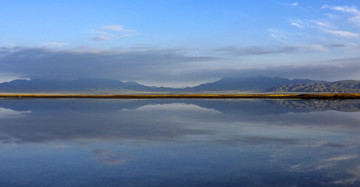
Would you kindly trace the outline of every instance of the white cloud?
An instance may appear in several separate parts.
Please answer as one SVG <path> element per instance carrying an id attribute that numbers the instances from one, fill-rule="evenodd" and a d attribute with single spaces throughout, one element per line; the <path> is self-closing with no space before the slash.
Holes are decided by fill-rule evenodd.
<path id="1" fill-rule="evenodd" d="M 320 27 L 325 27 L 329 28 L 333 27 L 330 23 L 323 21 L 313 20 L 311 20 L 309 21 Z"/>
<path id="2" fill-rule="evenodd" d="M 101 35 L 92 37 L 91 39 L 94 41 L 100 41 L 109 40 L 112 38 L 108 36 L 107 36 L 103 34 Z"/>
<path id="3" fill-rule="evenodd" d="M 325 52 L 323 51 L 328 51 L 328 48 L 325 46 L 318 44 L 308 44 L 300 46 L 305 49 L 307 49 L 307 51 L 320 51 Z"/>
<path id="4" fill-rule="evenodd" d="M 102 30 L 115 31 L 126 31 L 126 29 L 124 29 L 124 27 L 120 25 L 105 25 L 107 26 L 102 26 L 98 29 Z"/>
<path id="5" fill-rule="evenodd" d="M 331 161 L 344 161 L 353 159 L 357 159 L 358 157 L 358 155 L 354 154 L 350 154 L 352 155 L 342 155 L 335 157 L 324 160 L 328 162 Z"/>
<path id="6" fill-rule="evenodd" d="M 297 27 L 301 29 L 303 29 L 303 26 L 298 23 L 294 22 L 291 22 L 290 25 Z"/>
<path id="7" fill-rule="evenodd" d="M 322 30 L 323 29 L 333 28 L 336 27 L 327 21 L 325 20 L 306 19 L 304 19 L 290 18 L 289 21 L 290 25 L 293 26 L 303 29 L 318 29 Z"/>
<path id="8" fill-rule="evenodd" d="M 357 33 L 350 32 L 346 31 L 336 30 L 325 30 L 323 31 L 334 35 L 335 35 L 343 37 L 352 38 L 358 38 L 359 36 L 359 34 Z"/>
<path id="9" fill-rule="evenodd" d="M 290 5 L 292 6 L 298 6 L 300 4 L 297 2 L 295 2 Z"/>
<path id="10" fill-rule="evenodd" d="M 279 41 L 282 42 L 286 42 L 288 39 L 288 34 L 287 32 L 275 29 L 268 29 L 270 37 L 274 38 L 274 39 Z"/>
<path id="11" fill-rule="evenodd" d="M 342 6 L 334 6 L 324 5 L 320 8 L 325 9 L 331 9 L 337 11 L 352 13 L 356 14 L 359 13 L 359 12 L 356 7 Z"/>
<path id="12" fill-rule="evenodd" d="M 329 18 L 334 19 L 338 17 L 337 15 L 329 13 L 325 13 L 324 15 L 325 15 Z"/>
<path id="13" fill-rule="evenodd" d="M 117 39 L 123 37 L 127 37 L 132 36 L 137 34 L 136 30 L 125 29 L 123 26 L 119 25 L 104 25 L 106 26 L 102 26 L 97 29 L 92 31 L 91 34 L 92 32 L 95 36 L 94 35 L 91 39 L 95 41 L 100 41 Z"/>
<path id="14" fill-rule="evenodd" d="M 54 48 L 52 47 L 57 48 L 63 47 L 69 45 L 68 43 L 62 42 L 46 42 L 48 43 L 43 43 L 42 46 L 47 47 Z"/>
<path id="15" fill-rule="evenodd" d="M 9 42 L 2 42 L 0 45 L 0 46 L 9 48 L 13 48 L 17 46 L 15 43 Z"/>
<path id="16" fill-rule="evenodd" d="M 352 17 L 348 19 L 350 23 L 351 22 L 354 23 L 358 26 L 360 26 L 360 10 L 353 6 L 334 6 L 324 5 L 320 8 L 325 9 L 330 9 L 335 11 L 348 13 L 353 15 Z"/>

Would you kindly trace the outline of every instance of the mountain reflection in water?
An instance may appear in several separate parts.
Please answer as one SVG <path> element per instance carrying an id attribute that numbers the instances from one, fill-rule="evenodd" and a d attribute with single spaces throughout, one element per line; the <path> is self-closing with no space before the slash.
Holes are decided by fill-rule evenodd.
<path id="1" fill-rule="evenodd" d="M 0 165 L 0 186 L 32 185 L 36 186 L 55 185 L 62 186 L 66 185 L 147 186 L 317 186 L 339 185 L 356 186 L 360 185 L 360 125 L 360 100 L 201 100 L 184 100 L 180 99 L 146 100 L 48 99 L 2 99 L 0 103 Z"/>

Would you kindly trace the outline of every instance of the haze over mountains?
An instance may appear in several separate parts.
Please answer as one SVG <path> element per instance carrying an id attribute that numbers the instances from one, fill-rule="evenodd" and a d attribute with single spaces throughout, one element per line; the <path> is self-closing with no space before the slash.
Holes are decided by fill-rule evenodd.
<path id="1" fill-rule="evenodd" d="M 146 86 L 135 82 L 124 82 L 116 80 L 102 79 L 95 79 L 91 78 L 87 79 L 79 79 L 67 81 L 65 80 L 48 80 L 44 79 L 22 80 L 15 80 L 8 82 L 0 83 L 0 92 L 81 92 L 104 91 L 132 91 L 155 92 L 192 92 L 215 91 L 242 91 L 265 92 L 339 92 L 343 93 L 350 92 L 360 92 L 360 81 L 338 81 L 334 82 L 318 81 L 306 79 L 290 79 L 278 77 L 269 77 L 259 76 L 257 77 L 235 78 L 223 78 L 217 81 L 202 84 L 195 87 L 177 88 Z"/>
<path id="2" fill-rule="evenodd" d="M 115 80 L 101 79 L 79 79 L 67 81 L 65 80 L 54 80 L 36 79 L 31 80 L 14 80 L 9 82 L 5 82 L 0 85 L 0 91 L 5 92 L 44 92 L 67 91 L 84 91 L 107 90 L 123 90 L 144 91 L 154 91 L 155 88 L 146 86 L 133 82 L 124 82 Z"/>
<path id="3" fill-rule="evenodd" d="M 209 83 L 205 83 L 188 89 L 190 90 L 188 91 L 227 91 L 231 90 L 246 91 L 254 91 L 261 92 L 271 88 L 278 87 L 278 86 L 291 84 L 298 83 L 308 83 L 313 82 L 312 80 L 304 79 L 293 79 L 293 80 L 285 78 L 277 77 L 273 77 L 257 76 L 257 77 L 235 78 L 223 78 L 217 81 Z"/>

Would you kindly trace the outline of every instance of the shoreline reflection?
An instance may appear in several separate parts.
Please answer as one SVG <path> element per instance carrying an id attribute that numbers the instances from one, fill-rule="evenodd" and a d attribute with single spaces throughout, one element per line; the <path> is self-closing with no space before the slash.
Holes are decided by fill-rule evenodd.
<path id="1" fill-rule="evenodd" d="M 142 186 L 146 185 L 175 186 L 191 185 L 200 186 L 236 185 L 253 186 L 292 186 L 351 185 L 355 186 L 360 184 L 360 129 L 359 100 L 334 101 L 264 100 L 74 100 L 42 100 L 0 100 L 0 163 L 3 167 L 0 172 L 0 185 L 24 185 L 30 183 L 36 185 L 101 185 L 99 184 Z"/>

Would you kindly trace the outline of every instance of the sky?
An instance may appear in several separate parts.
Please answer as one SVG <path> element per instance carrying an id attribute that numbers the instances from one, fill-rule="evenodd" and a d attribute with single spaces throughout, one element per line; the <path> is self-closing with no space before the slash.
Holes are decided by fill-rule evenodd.
<path id="1" fill-rule="evenodd" d="M 111 0 L 103 1 L 81 0 L 0 0 L 0 82 L 18 79 L 66 79 L 91 78 L 114 79 L 124 81 L 135 81 L 147 85 L 180 87 L 191 86 L 225 77 L 278 76 L 288 78 L 301 78 L 334 81 L 332 80 L 360 79 L 360 0 L 323 0 L 301 1 L 279 0 L 206 0 L 151 0 L 147 1 L 133 0 Z"/>

